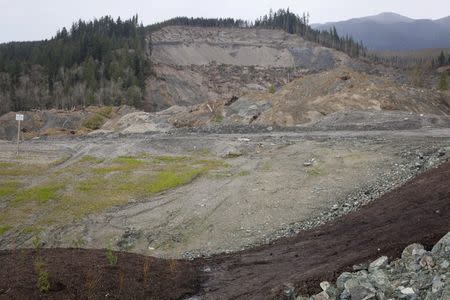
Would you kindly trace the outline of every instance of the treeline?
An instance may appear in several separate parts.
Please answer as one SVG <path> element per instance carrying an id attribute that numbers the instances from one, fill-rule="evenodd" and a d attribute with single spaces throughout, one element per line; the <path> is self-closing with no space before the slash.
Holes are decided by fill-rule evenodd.
<path id="1" fill-rule="evenodd" d="M 353 38 L 348 36 L 344 37 L 339 36 L 335 28 L 333 28 L 328 31 L 314 30 L 309 24 L 309 14 L 304 14 L 301 16 L 293 13 L 288 10 L 281 9 L 276 12 L 270 11 L 269 14 L 262 17 L 255 21 L 254 27 L 258 28 L 279 29 L 283 30 L 291 34 L 297 34 L 306 40 L 309 41 L 315 42 L 325 47 L 332 48 L 347 53 L 349 56 L 354 57 L 365 56 L 367 52 L 366 48 L 362 42 L 356 42 Z"/>
<path id="2" fill-rule="evenodd" d="M 374 53 L 367 54 L 367 56 L 371 61 L 376 63 L 380 63 L 394 67 L 406 69 L 421 66 L 430 70 L 438 68 L 442 66 L 450 64 L 450 53 L 446 54 L 442 50 L 439 56 L 436 57 L 435 54 L 426 52 L 426 53 L 418 55 L 414 55 L 414 53 L 404 52 L 403 54 L 393 55 Z M 428 51 L 432 51 L 431 49 Z"/>
<path id="3" fill-rule="evenodd" d="M 177 17 L 162 22 L 153 24 L 148 26 L 147 29 L 150 32 L 156 31 L 164 27 L 169 26 L 182 26 L 205 27 L 210 27 L 233 28 L 241 28 L 246 27 L 248 28 L 254 25 L 248 21 L 240 20 L 242 19 L 226 18 L 199 18 Z"/>
<path id="4" fill-rule="evenodd" d="M 128 104 L 141 107 L 145 79 L 151 72 L 151 67 L 147 51 L 151 48 L 147 45 L 145 29 L 136 16 L 128 20 L 122 21 L 119 17 L 116 21 L 110 17 L 104 17 L 100 19 L 88 22 L 81 21 L 74 23 L 70 29 L 63 28 L 52 39 L 38 42 L 14 42 L 0 45 L 0 114 L 12 110 L 26 110 L 34 108 L 69 108 L 79 105 L 111 105 Z"/>
<path id="5" fill-rule="evenodd" d="M 436 58 L 432 59 L 432 63 L 431 61 L 432 67 L 436 67 L 438 68 L 446 65 L 450 65 L 450 51 L 447 55 L 443 52 L 445 51 L 441 51 L 440 55 Z"/>

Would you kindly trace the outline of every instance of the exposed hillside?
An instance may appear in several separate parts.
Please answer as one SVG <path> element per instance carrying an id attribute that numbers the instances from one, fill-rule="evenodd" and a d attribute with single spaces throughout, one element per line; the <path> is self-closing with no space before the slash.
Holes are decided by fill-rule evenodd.
<path id="1" fill-rule="evenodd" d="M 278 30 L 239 28 L 211 28 L 172 26 L 162 29 L 152 34 L 152 60 L 157 78 L 151 78 L 147 80 L 145 100 L 145 109 L 150 111 L 168 107 L 172 105 L 187 105 L 205 102 L 211 99 L 231 98 L 252 90 L 266 90 L 283 85 L 305 73 L 322 70 L 328 70 L 344 63 L 349 60 L 348 56 L 340 52 L 306 41 L 301 37 Z"/>
<path id="2" fill-rule="evenodd" d="M 402 82 L 402 77 L 396 78 L 392 70 L 381 68 L 377 69 L 369 65 L 365 66 L 373 71 L 369 73 L 362 70 L 364 63 L 356 69 L 357 65 L 340 66 L 330 70 L 313 74 L 305 75 L 292 81 L 274 93 L 267 91 L 250 91 L 239 97 L 213 102 L 175 111 L 170 109 L 167 113 L 175 126 L 192 126 L 197 127 L 209 124 L 258 124 L 268 126 L 293 126 L 317 121 L 326 116 L 336 113 L 352 111 L 363 111 L 380 112 L 403 111 L 417 114 L 418 117 L 395 113 L 388 115 L 379 114 L 380 120 L 403 121 L 410 119 L 404 126 L 418 128 L 429 122 L 449 126 L 447 118 L 442 122 L 433 117 L 424 123 L 420 121 L 419 114 L 442 115 L 450 115 L 450 97 L 448 93 L 422 88 L 417 88 Z M 360 115 L 353 122 L 364 122 L 364 118 L 371 115 Z M 338 116 L 333 122 L 341 123 Z"/>
<path id="3" fill-rule="evenodd" d="M 313 25 L 314 28 L 322 30 L 328 30 L 333 27 L 335 27 L 339 35 L 343 36 L 348 35 L 352 36 L 355 40 L 361 40 L 371 50 L 409 50 L 431 48 L 446 48 L 450 47 L 450 17 L 443 18 L 438 20 L 416 20 L 392 13 L 383 13 L 379 15 L 352 19 L 345 21 Z"/>

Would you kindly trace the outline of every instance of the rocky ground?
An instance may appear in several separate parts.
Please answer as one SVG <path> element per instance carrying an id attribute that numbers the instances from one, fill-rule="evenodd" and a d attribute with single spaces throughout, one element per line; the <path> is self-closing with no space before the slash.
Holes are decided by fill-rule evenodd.
<path id="1" fill-rule="evenodd" d="M 295 289 L 287 287 L 284 291 L 287 299 L 305 300 L 310 299 L 318 300 L 327 299 L 423 299 L 427 300 L 450 299 L 450 232 L 428 251 L 420 244 L 412 244 L 405 248 L 400 259 L 389 262 L 389 257 L 383 256 L 367 264 L 353 265 L 353 273 L 349 272 L 342 273 L 337 279 L 335 285 L 325 281 L 320 284 L 322 292 L 311 297 L 294 297 Z"/>

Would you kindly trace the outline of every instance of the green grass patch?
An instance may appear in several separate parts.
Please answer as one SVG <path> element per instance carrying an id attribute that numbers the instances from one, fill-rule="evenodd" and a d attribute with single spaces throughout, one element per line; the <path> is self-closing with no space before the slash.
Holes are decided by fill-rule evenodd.
<path id="1" fill-rule="evenodd" d="M 144 162 L 140 159 L 135 157 L 129 156 L 119 156 L 113 160 L 113 163 L 117 163 L 125 165 L 133 166 L 135 167 L 140 165 Z"/>
<path id="2" fill-rule="evenodd" d="M 190 158 L 183 156 L 157 156 L 153 158 L 153 161 L 157 163 L 176 163 L 186 161 L 190 160 L 188 159 Z"/>
<path id="3" fill-rule="evenodd" d="M 321 167 L 317 166 L 314 166 L 306 169 L 306 174 L 309 176 L 323 176 L 327 175 L 327 174 L 326 170 Z"/>
<path id="4" fill-rule="evenodd" d="M 92 156 L 86 155 L 88 156 L 84 156 L 77 162 L 82 163 L 91 163 L 98 164 L 103 162 L 105 160 L 103 159 Z"/>
<path id="5" fill-rule="evenodd" d="M 211 160 L 190 156 L 155 156 L 146 154 L 135 156 L 121 156 L 113 159 L 105 160 L 89 156 L 85 156 L 65 167 L 57 170 L 49 169 L 38 176 L 28 176 L 22 180 L 7 180 L 13 182 L 18 182 L 17 186 L 12 183 L 3 183 L 0 187 L 5 187 L 5 195 L 11 195 L 11 201 L 0 213 L 0 219 L 5 223 L 15 226 L 21 226 L 24 219 L 33 220 L 32 226 L 45 227 L 52 224 L 64 224 L 84 217 L 90 214 L 100 213 L 111 207 L 126 204 L 133 200 L 147 199 L 154 194 L 189 183 L 197 177 L 207 173 L 212 170 L 220 170 L 229 165 L 220 160 Z M 29 188 L 21 188 L 25 181 L 42 182 Z"/>
<path id="6" fill-rule="evenodd" d="M 9 176 L 14 177 L 18 176 L 35 175 L 42 172 L 46 169 L 44 166 L 40 165 L 32 164 L 34 165 L 27 165 L 19 163 L 0 162 L 0 176 Z"/>
<path id="7" fill-rule="evenodd" d="M 14 195 L 16 193 L 19 186 L 19 183 L 15 181 L 10 181 L 12 182 L 8 182 L 0 183 L 0 197 L 6 197 Z"/>
<path id="8" fill-rule="evenodd" d="M 191 169 L 193 170 L 177 171 L 164 171 L 158 174 L 152 183 L 149 184 L 147 191 L 151 193 L 158 193 L 182 185 L 186 184 L 190 182 L 203 172 L 206 169 Z"/>
<path id="9" fill-rule="evenodd" d="M 246 176 L 249 176 L 251 174 L 250 171 L 246 170 L 243 170 L 241 171 L 236 175 L 240 177 Z"/>
<path id="10" fill-rule="evenodd" d="M 9 225 L 0 225 L 0 236 L 1 236 L 11 229 L 13 227 Z"/>
<path id="11" fill-rule="evenodd" d="M 50 184 L 48 185 L 38 186 L 34 187 L 18 192 L 15 198 L 15 202 L 33 201 L 41 203 L 45 203 L 51 200 L 56 200 L 60 198 L 59 191 L 63 188 L 63 184 Z"/>
<path id="12" fill-rule="evenodd" d="M 31 226 L 27 226 L 25 227 L 21 230 L 21 234 L 34 234 L 40 232 L 40 229 L 36 228 L 38 227 Z"/>

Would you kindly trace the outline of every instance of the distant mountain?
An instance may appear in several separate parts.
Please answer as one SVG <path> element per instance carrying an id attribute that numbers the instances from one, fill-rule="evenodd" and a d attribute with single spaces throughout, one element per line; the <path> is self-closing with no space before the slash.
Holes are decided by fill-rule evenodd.
<path id="1" fill-rule="evenodd" d="M 411 50 L 431 48 L 446 48 L 450 47 L 450 16 L 436 20 L 423 19 L 419 20 L 413 19 L 394 13 L 386 12 L 378 15 L 352 19 L 345 21 L 325 23 L 326 24 L 313 24 L 312 27 L 316 29 L 327 30 L 335 26 L 339 35 L 348 35 L 359 41 L 362 41 L 370 50 Z"/>

